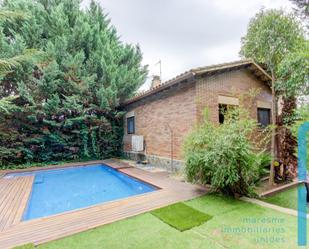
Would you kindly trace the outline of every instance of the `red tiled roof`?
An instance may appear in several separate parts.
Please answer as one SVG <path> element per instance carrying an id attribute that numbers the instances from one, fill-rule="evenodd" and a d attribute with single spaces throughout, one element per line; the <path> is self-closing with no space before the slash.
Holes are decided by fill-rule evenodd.
<path id="1" fill-rule="evenodd" d="M 252 65 L 259 73 L 259 74 L 263 76 L 263 80 L 267 81 L 271 81 L 271 76 L 261 67 L 251 59 L 245 59 L 247 60 L 242 60 L 226 63 L 212 65 L 204 67 L 200 67 L 192 69 L 181 74 L 165 82 L 164 82 L 157 86 L 146 91 L 140 92 L 133 97 L 127 100 L 121 104 L 123 106 L 132 103 L 161 91 L 171 86 L 181 82 L 190 78 L 194 78 L 197 75 L 201 75 L 206 73 L 217 72 L 224 70 L 231 69 L 239 68 L 239 67 Z"/>

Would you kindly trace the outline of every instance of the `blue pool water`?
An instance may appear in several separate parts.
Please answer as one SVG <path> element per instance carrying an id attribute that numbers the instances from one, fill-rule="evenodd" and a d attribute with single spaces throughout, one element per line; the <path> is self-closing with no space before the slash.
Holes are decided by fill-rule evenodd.
<path id="1" fill-rule="evenodd" d="M 91 166 L 48 170 L 33 172 L 11 174 L 10 177 L 25 175 L 35 175 L 35 179 L 33 184 L 32 191 L 27 208 L 24 214 L 23 220 L 27 220 L 56 214 L 105 202 L 154 191 L 157 189 L 152 186 L 147 184 L 104 165 L 93 165 Z"/>

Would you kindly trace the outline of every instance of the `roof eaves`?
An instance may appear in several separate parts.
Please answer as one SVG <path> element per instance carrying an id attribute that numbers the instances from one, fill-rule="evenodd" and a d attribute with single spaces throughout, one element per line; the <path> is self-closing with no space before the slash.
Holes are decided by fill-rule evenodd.
<path id="1" fill-rule="evenodd" d="M 246 60 L 241 60 L 232 62 L 214 65 L 209 66 L 205 67 L 201 67 L 193 69 L 191 71 L 196 73 L 196 75 L 201 75 L 201 74 L 214 72 L 222 70 L 229 69 L 246 65 L 252 65 L 258 69 L 264 76 L 270 80 L 271 80 L 271 76 L 260 66 L 252 59 L 244 59 Z"/>
<path id="2" fill-rule="evenodd" d="M 251 64 L 253 61 L 250 59 L 246 59 L 248 60 L 242 60 L 226 63 L 219 64 L 207 66 L 205 67 L 200 67 L 190 70 L 198 74 L 202 74 L 208 72 L 216 71 L 224 69 L 231 68 L 244 65 Z"/>
<path id="3" fill-rule="evenodd" d="M 263 68 L 253 61 L 252 60 L 252 64 L 256 67 L 270 80 L 272 80 L 272 78 Z"/>
<path id="4" fill-rule="evenodd" d="M 190 71 L 188 71 L 186 72 L 181 74 L 161 84 L 154 88 L 152 88 L 146 91 L 141 92 L 135 96 L 128 100 L 122 103 L 121 106 L 124 106 L 132 103 L 149 96 L 168 88 L 189 78 L 195 76 L 195 73 Z"/>

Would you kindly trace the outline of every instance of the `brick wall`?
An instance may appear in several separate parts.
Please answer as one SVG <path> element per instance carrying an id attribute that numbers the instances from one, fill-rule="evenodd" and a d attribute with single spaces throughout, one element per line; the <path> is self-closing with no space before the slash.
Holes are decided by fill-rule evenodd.
<path id="1" fill-rule="evenodd" d="M 196 86 L 197 119 L 202 121 L 204 108 L 208 107 L 210 121 L 217 123 L 219 122 L 219 105 L 218 100 L 219 96 L 226 96 L 235 97 L 239 99 L 240 104 L 244 104 L 245 107 L 250 109 L 251 117 L 255 119 L 257 118 L 257 102 L 260 101 L 271 103 L 271 92 L 270 88 L 257 78 L 247 69 L 243 69 L 241 70 L 233 71 L 206 77 L 198 78 Z M 253 98 L 248 98 L 251 92 L 256 91 L 259 93 Z"/>
<path id="2" fill-rule="evenodd" d="M 174 159 L 182 159 L 182 144 L 186 135 L 190 132 L 197 122 L 200 122 L 203 116 L 203 110 L 208 107 L 211 120 L 217 123 L 219 119 L 218 100 L 218 95 L 236 97 L 240 99 L 243 94 L 247 94 L 254 89 L 259 89 L 259 94 L 252 99 L 248 98 L 241 102 L 245 102 L 247 107 L 251 106 L 250 111 L 252 118 L 257 118 L 257 101 L 262 101 L 267 103 L 271 103 L 271 91 L 263 82 L 258 79 L 247 69 L 235 71 L 204 77 L 197 79 L 196 83 L 186 83 L 146 98 L 129 105 L 126 108 L 127 111 L 134 111 L 135 117 L 135 135 L 143 135 L 146 145 L 146 154 L 170 158 L 171 154 L 171 134 L 167 124 L 173 129 L 174 137 L 173 141 L 174 149 Z M 131 136 L 126 134 L 126 119 L 125 122 L 124 151 L 131 151 Z"/>
<path id="3" fill-rule="evenodd" d="M 135 135 L 143 135 L 146 145 L 146 150 L 147 154 L 170 158 L 171 154 L 171 132 L 168 125 L 173 129 L 174 159 L 181 159 L 182 144 L 184 140 L 184 135 L 190 131 L 194 125 L 196 120 L 195 89 L 195 83 L 185 85 L 180 85 L 180 86 L 148 98 L 127 107 L 128 112 L 134 110 L 135 118 Z M 125 122 L 124 151 L 131 151 L 131 140 L 130 135 L 126 135 L 126 119 Z"/>

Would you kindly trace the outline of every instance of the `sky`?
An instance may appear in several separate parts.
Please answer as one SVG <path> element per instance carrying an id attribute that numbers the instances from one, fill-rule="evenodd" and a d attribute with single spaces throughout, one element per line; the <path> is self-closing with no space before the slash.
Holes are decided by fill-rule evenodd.
<path id="1" fill-rule="evenodd" d="M 288 0 L 97 0 L 108 15 L 112 24 L 116 27 L 121 40 L 126 43 L 139 44 L 143 55 L 143 64 L 149 66 L 149 74 L 146 83 L 142 86 L 140 90 L 148 90 L 153 75 L 160 75 L 160 67 L 158 63 L 161 59 L 162 81 L 168 80 L 192 68 L 233 61 L 240 59 L 238 54 L 240 49 L 241 39 L 246 33 L 247 26 L 250 20 L 262 7 L 267 9 L 272 8 L 281 8 L 290 12 L 293 6 Z M 91 0 L 83 0 L 83 6 L 87 6 Z"/>

